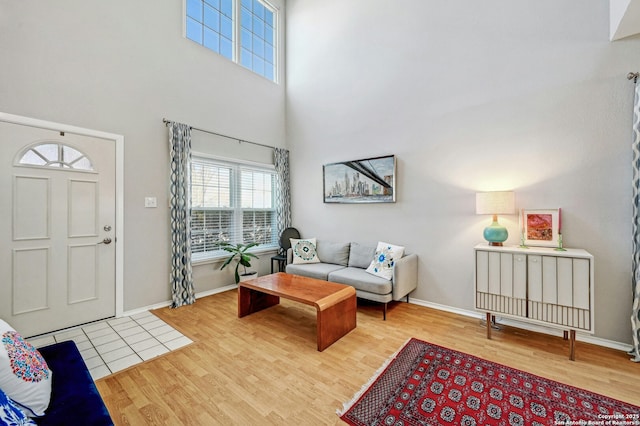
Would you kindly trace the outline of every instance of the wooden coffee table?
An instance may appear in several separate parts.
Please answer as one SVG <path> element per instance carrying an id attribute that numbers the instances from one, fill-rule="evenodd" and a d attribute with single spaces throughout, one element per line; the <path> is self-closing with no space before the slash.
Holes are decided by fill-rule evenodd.
<path id="1" fill-rule="evenodd" d="M 277 273 L 238 283 L 238 317 L 243 317 L 266 308 L 279 304 L 280 297 L 316 307 L 317 314 L 317 350 L 321 352 L 356 327 L 356 293 L 354 287 L 285 273 Z"/>

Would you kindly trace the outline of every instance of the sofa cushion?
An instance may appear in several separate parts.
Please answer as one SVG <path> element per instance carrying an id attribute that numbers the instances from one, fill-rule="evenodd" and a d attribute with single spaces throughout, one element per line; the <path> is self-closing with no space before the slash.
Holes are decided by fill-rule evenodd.
<path id="1" fill-rule="evenodd" d="M 39 348 L 55 376 L 50 405 L 46 412 L 44 417 L 38 418 L 37 422 L 39 426 L 64 426 L 72 424 L 79 424 L 95 426 L 110 426 L 114 424 L 82 357 L 74 341 L 64 341 Z"/>
<path id="2" fill-rule="evenodd" d="M 290 240 L 293 253 L 293 264 L 319 263 L 320 261 L 317 255 L 316 242 L 316 238 L 301 239 L 297 239 L 291 238 Z"/>
<path id="3" fill-rule="evenodd" d="M 352 286 L 357 290 L 364 291 L 370 293 L 385 295 L 392 293 L 392 282 L 383 278 L 371 275 L 361 268 L 352 267 L 348 267 L 332 272 L 328 275 L 328 280 L 334 282 Z"/>
<path id="4" fill-rule="evenodd" d="M 350 243 L 341 243 L 319 240 L 317 243 L 317 254 L 321 262 L 345 266 L 348 265 L 350 250 Z"/>
<path id="5" fill-rule="evenodd" d="M 0 319 L 0 388 L 16 403 L 20 406 L 28 416 L 42 416 L 49 405 L 51 394 L 51 385 L 52 373 L 45 360 L 37 349 L 23 338 L 17 331 L 4 321 Z"/>
<path id="6" fill-rule="evenodd" d="M 390 280 L 393 278 L 393 270 L 396 260 L 400 259 L 403 256 L 405 248 L 401 246 L 398 246 L 383 242 L 379 242 L 372 260 L 366 271 L 371 274 Z"/>
<path id="7" fill-rule="evenodd" d="M 350 244 L 350 250 L 348 266 L 366 269 L 370 264 L 374 254 L 375 254 L 375 247 L 371 246 L 365 246 L 354 242 Z"/>
<path id="8" fill-rule="evenodd" d="M 301 275 L 322 280 L 328 280 L 328 275 L 332 272 L 337 270 L 344 269 L 344 266 L 326 263 L 318 263 L 314 264 L 288 264 L 286 267 L 286 273 L 293 274 Z"/>

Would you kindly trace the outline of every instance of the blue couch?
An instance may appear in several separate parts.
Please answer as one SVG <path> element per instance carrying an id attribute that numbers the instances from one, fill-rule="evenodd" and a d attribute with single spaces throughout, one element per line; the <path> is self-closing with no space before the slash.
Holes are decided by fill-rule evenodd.
<path id="1" fill-rule="evenodd" d="M 109 426 L 114 424 L 76 345 L 73 341 L 65 341 L 43 347 L 37 348 L 53 373 L 51 400 L 44 416 L 34 419 L 39 426 L 48 426 L 57 425 L 61 426 L 76 425 Z"/>

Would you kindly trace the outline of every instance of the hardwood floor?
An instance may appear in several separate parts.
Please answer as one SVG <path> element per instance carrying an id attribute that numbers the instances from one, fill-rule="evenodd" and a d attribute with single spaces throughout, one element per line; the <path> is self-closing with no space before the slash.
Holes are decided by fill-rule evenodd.
<path id="1" fill-rule="evenodd" d="M 243 318 L 237 318 L 237 292 L 234 290 L 200 299 L 193 305 L 176 309 L 164 308 L 152 312 L 193 340 L 193 344 L 97 381 L 97 386 L 113 418 L 116 425 L 217 425 L 343 425 L 336 413 L 370 378 L 389 356 L 399 349 L 409 337 L 414 337 L 612 397 L 640 406 L 640 365 L 630 362 L 626 353 L 580 342 L 576 343 L 576 362 L 568 360 L 568 342 L 560 338 L 508 327 L 492 333 L 492 340 L 486 340 L 485 327 L 477 320 L 406 303 L 391 303 L 386 321 L 382 320 L 381 306 L 358 300 L 357 328 L 322 352 L 316 350 L 316 316 L 314 308 L 286 300 L 279 305 Z"/>

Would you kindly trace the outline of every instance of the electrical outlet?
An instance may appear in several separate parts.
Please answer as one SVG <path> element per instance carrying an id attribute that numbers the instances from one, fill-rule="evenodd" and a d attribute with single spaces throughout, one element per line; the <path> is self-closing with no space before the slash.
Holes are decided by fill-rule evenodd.
<path id="1" fill-rule="evenodd" d="M 155 197 L 145 197 L 145 208 L 156 208 L 157 206 L 157 198 Z"/>

